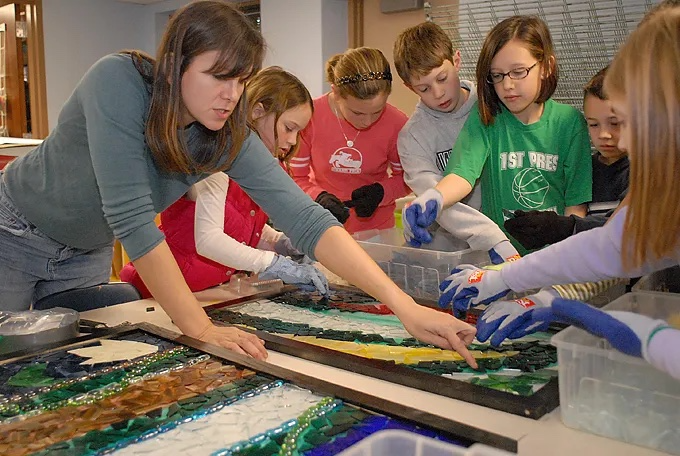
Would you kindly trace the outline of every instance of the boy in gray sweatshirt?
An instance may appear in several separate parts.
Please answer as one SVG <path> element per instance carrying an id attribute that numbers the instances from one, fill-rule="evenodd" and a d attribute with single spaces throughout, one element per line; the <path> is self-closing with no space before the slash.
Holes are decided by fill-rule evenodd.
<path id="1" fill-rule="evenodd" d="M 394 47 L 394 60 L 397 71 L 406 86 L 420 97 L 414 112 L 398 135 L 398 151 L 404 171 L 404 181 L 417 195 L 434 186 L 442 178 L 452 147 L 477 99 L 475 83 L 458 78 L 461 61 L 460 51 L 454 51 L 451 40 L 439 26 L 431 22 L 425 22 L 403 31 L 396 40 Z M 456 237 L 465 241 L 475 250 L 488 250 L 492 263 L 500 263 L 519 258 L 519 254 L 499 227 L 490 219 L 479 211 L 481 204 L 481 191 L 477 185 L 463 203 L 459 203 L 443 211 L 437 219 L 438 224 Z"/>

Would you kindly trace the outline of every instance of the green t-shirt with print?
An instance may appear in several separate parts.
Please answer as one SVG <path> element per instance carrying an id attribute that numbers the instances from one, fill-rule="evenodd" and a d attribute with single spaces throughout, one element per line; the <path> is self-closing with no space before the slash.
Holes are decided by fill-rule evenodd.
<path id="1" fill-rule="evenodd" d="M 539 121 L 526 126 L 504 107 L 489 126 L 482 125 L 477 105 L 472 111 L 454 146 L 445 173 L 453 173 L 465 179 L 472 185 L 481 177 L 482 197 L 482 212 L 503 228 L 504 217 L 503 210 L 553 210 L 563 215 L 565 207 L 579 205 L 590 201 L 592 190 L 592 171 L 590 155 L 590 143 L 585 120 L 579 111 L 570 106 L 548 100 L 545 104 L 543 113 Z"/>

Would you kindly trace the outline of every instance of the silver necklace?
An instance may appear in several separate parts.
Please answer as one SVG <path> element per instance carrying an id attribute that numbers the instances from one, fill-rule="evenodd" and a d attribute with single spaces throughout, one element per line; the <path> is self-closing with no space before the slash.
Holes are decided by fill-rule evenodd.
<path id="1" fill-rule="evenodd" d="M 352 148 L 357 138 L 361 132 L 360 130 L 358 131 L 353 140 L 349 140 L 346 135 L 342 127 L 341 123 L 340 118 L 336 109 L 334 105 L 332 108 L 336 117 L 339 126 L 342 134 L 346 142 L 346 144 L 348 148 Z M 333 102 L 335 103 L 334 99 Z"/>

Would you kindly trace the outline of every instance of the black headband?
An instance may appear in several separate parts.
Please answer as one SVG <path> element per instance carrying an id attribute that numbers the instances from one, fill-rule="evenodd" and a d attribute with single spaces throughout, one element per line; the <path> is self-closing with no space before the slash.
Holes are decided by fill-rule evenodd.
<path id="1" fill-rule="evenodd" d="M 372 71 L 362 74 L 358 74 L 351 76 L 346 76 L 339 78 L 334 83 L 339 86 L 343 85 L 348 84 L 356 83 L 361 81 L 378 80 L 383 80 L 392 81 L 392 75 L 390 71 L 383 72 L 381 71 L 376 72 Z"/>

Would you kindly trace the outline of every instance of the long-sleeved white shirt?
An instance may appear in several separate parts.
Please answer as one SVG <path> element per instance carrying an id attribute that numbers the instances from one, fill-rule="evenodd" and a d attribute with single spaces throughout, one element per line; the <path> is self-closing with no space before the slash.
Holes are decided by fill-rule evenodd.
<path id="1" fill-rule="evenodd" d="M 257 273 L 261 272 L 271 264 L 275 256 L 274 247 L 283 234 L 267 225 L 264 226 L 257 248 L 242 244 L 224 232 L 225 204 L 229 186 L 229 177 L 224 173 L 216 173 L 191 187 L 187 194 L 188 198 L 196 202 L 196 206 L 194 232 L 197 252 L 202 256 L 219 263 L 240 270 L 252 271 Z"/>

